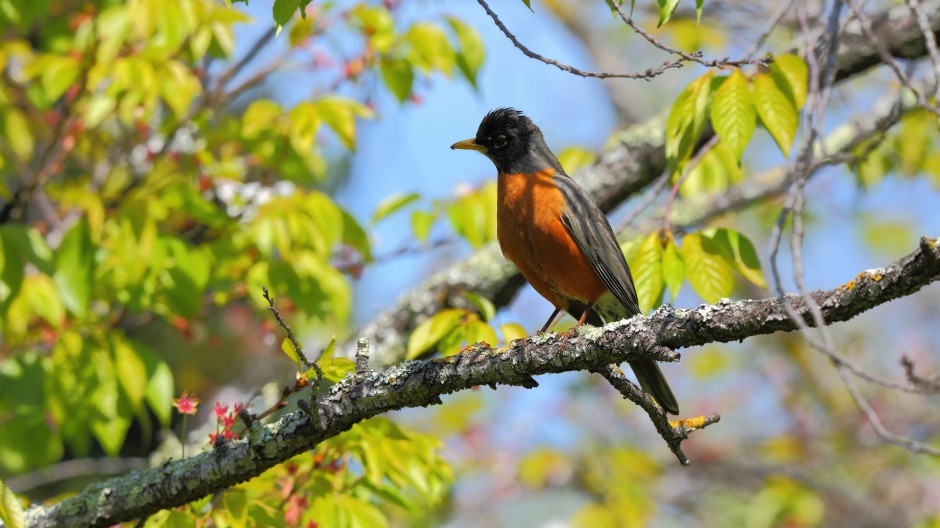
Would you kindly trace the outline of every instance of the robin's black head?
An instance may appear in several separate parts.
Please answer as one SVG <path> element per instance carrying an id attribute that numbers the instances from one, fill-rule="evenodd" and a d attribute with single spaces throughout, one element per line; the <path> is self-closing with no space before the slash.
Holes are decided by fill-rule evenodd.
<path id="1" fill-rule="evenodd" d="M 512 108 L 499 108 L 488 113 L 483 119 L 474 138 L 458 142 L 451 146 L 452 149 L 478 150 L 491 159 L 501 172 L 516 172 L 520 171 L 545 157 L 543 151 L 547 153 L 554 163 L 548 162 L 545 166 L 555 166 L 557 162 L 546 147 L 540 130 L 531 120 L 520 111 Z"/>

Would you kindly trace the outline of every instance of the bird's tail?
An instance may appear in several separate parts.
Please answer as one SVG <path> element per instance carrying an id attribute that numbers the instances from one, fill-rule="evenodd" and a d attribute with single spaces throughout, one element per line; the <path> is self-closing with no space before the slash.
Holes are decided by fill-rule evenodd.
<path id="1" fill-rule="evenodd" d="M 649 359 L 641 359 L 628 362 L 635 374 L 643 390 L 651 395 L 660 406 L 667 412 L 674 415 L 679 414 L 678 403 L 661 370 L 657 362 Z"/>

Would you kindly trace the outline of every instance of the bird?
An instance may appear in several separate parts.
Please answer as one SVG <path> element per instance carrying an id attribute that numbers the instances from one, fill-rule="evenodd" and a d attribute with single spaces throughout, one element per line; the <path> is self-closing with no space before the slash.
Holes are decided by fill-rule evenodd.
<path id="1" fill-rule="evenodd" d="M 578 183 L 567 174 L 544 140 L 541 130 L 522 112 L 513 108 L 497 108 L 484 116 L 474 137 L 453 144 L 450 148 L 482 152 L 497 168 L 497 238 L 504 256 L 514 264 L 534 289 L 556 308 L 539 332 L 546 332 L 560 311 L 565 311 L 577 320 L 576 328 L 586 323 L 596 326 L 640 314 L 635 285 L 628 264 L 605 215 Z M 669 414 L 679 414 L 678 403 L 657 363 L 649 358 L 628 361 L 643 389 Z"/>

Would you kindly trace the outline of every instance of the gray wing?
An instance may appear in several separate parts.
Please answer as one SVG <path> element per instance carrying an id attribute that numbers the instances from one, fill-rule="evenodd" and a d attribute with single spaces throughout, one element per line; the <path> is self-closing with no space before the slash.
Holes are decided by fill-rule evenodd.
<path id="1" fill-rule="evenodd" d="M 575 181 L 566 176 L 558 175 L 555 183 L 565 197 L 568 209 L 560 216 L 563 224 L 592 268 L 604 284 L 627 311 L 626 316 L 632 316 L 640 313 L 634 282 L 631 273 L 611 227 L 605 215 Z"/>

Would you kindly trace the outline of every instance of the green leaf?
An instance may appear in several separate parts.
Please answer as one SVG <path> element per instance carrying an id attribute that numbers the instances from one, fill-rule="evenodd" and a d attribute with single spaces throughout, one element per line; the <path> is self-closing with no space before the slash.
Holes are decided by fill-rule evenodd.
<path id="1" fill-rule="evenodd" d="M 414 359 L 418 357 L 437 343 L 448 333 L 458 326 L 467 312 L 463 310 L 451 308 L 443 310 L 418 325 L 409 337 L 407 349 L 406 359 Z"/>
<path id="2" fill-rule="evenodd" d="M 749 83 L 740 70 L 735 69 L 731 75 L 723 82 L 717 90 L 711 108 L 711 121 L 716 133 L 724 143 L 730 147 L 735 156 L 739 160 L 755 129 L 757 116 L 753 105 Z"/>
<path id="3" fill-rule="evenodd" d="M 681 253 L 675 242 L 674 238 L 670 235 L 667 244 L 663 251 L 662 258 L 662 269 L 665 285 L 669 288 L 671 300 L 674 303 L 685 279 L 686 270 L 684 261 Z"/>
<path id="4" fill-rule="evenodd" d="M 411 95 L 414 78 L 414 74 L 411 65 L 405 59 L 384 58 L 380 62 L 380 70 L 382 75 L 382 79 L 401 104 L 407 101 Z"/>
<path id="5" fill-rule="evenodd" d="M 27 528 L 24 511 L 20 502 L 10 488 L 8 488 L 0 479 L 0 519 L 7 528 Z"/>
<path id="6" fill-rule="evenodd" d="M 582 167 L 593 165 L 597 157 L 595 153 L 581 147 L 574 146 L 563 149 L 557 157 L 559 162 L 568 174 L 572 174 Z"/>
<path id="7" fill-rule="evenodd" d="M 477 307 L 484 320 L 487 321 L 491 320 L 495 314 L 495 305 L 488 299 L 475 293 L 469 291 L 465 293 L 466 298 Z"/>
<path id="8" fill-rule="evenodd" d="M 797 131 L 799 120 L 799 114 L 797 108 L 788 96 L 781 89 L 770 73 L 760 73 L 755 76 L 753 83 L 754 93 L 754 105 L 761 122 L 774 139 L 785 156 L 789 157 L 789 152 L 794 140 Z"/>
<path id="9" fill-rule="evenodd" d="M 672 16 L 679 3 L 679 0 L 657 0 L 660 8 L 660 18 L 657 27 L 660 27 L 667 22 Z"/>
<path id="10" fill-rule="evenodd" d="M 131 423 L 132 411 L 126 398 L 122 396 L 119 387 L 118 375 L 113 360 L 105 355 L 104 351 L 92 353 L 92 359 L 95 364 L 94 370 L 96 379 L 90 380 L 94 387 L 89 403 L 93 411 L 90 426 L 91 432 L 107 455 L 116 456 L 119 452 Z"/>
<path id="11" fill-rule="evenodd" d="M 24 264 L 22 259 L 20 246 L 17 242 L 20 234 L 18 226 L 0 226 L 0 265 L 0 313 L 5 313 L 9 306 L 21 291 L 25 276 Z"/>
<path id="12" fill-rule="evenodd" d="M 368 235 L 356 218 L 352 216 L 349 212 L 344 209 L 342 210 L 343 224 L 342 242 L 357 250 L 366 262 L 370 262 L 373 260 L 371 250 L 371 246 Z"/>
<path id="13" fill-rule="evenodd" d="M 755 285 L 762 288 L 766 288 L 767 284 L 761 272 L 761 265 L 755 248 L 751 241 L 741 233 L 725 228 L 713 228 L 703 232 L 703 235 L 714 241 L 725 253 L 727 258 L 734 268 L 738 272 Z"/>
<path id="14" fill-rule="evenodd" d="M 630 268 L 633 274 L 636 287 L 638 300 L 641 312 L 646 313 L 657 305 L 662 297 L 665 284 L 663 278 L 662 261 L 663 247 L 658 230 L 649 235 L 640 245 L 630 263 Z"/>
<path id="15" fill-rule="evenodd" d="M 56 270 L 53 279 L 58 287 L 65 305 L 69 311 L 79 316 L 83 316 L 87 311 L 90 300 L 93 282 L 94 254 L 95 250 L 90 235 L 87 217 L 82 217 L 65 234 L 56 253 Z"/>
<path id="16" fill-rule="evenodd" d="M 534 11 L 531 6 L 531 0 L 522 0 L 523 4 L 531 11 L 534 13 Z"/>
<path id="17" fill-rule="evenodd" d="M 382 200 L 377 207 L 370 222 L 374 224 L 411 203 L 417 201 L 421 196 L 417 193 L 397 193 L 389 196 Z"/>
<path id="18" fill-rule="evenodd" d="M 329 381 L 335 383 L 345 378 L 350 372 L 354 372 L 356 367 L 355 362 L 347 358 L 332 358 L 328 361 L 318 363 L 321 367 L 324 378 Z M 307 371 L 308 379 L 315 375 L 315 370 L 311 369 Z"/>
<path id="19" fill-rule="evenodd" d="M 775 81 L 787 95 L 797 110 L 803 109 L 808 90 L 808 66 L 801 57 L 791 54 L 775 56 L 769 69 Z"/>
<path id="20" fill-rule="evenodd" d="M 150 349 L 139 342 L 127 340 L 137 353 L 143 360 L 147 369 L 146 399 L 147 403 L 163 426 L 168 426 L 172 415 L 172 400 L 175 393 L 173 374 L 166 362 Z"/>
<path id="21" fill-rule="evenodd" d="M 281 345 L 281 349 L 289 359 L 291 359 L 297 366 L 298 370 L 302 370 L 304 367 L 304 363 L 300 356 L 300 353 L 289 338 L 284 338 Z"/>
<path id="22" fill-rule="evenodd" d="M 733 286 L 733 267 L 724 255 L 720 246 L 712 240 L 698 233 L 687 234 L 683 239 L 681 252 L 685 262 L 687 277 L 691 286 L 706 302 L 713 303 L 724 297 L 730 296 Z"/>
<path id="23" fill-rule="evenodd" d="M 414 235 L 419 241 L 423 243 L 427 242 L 433 222 L 437 215 L 432 212 L 419 210 L 413 212 L 410 219 L 412 228 Z"/>
<path id="24" fill-rule="evenodd" d="M 115 368 L 116 377 L 134 412 L 139 414 L 143 409 L 143 403 L 146 397 L 148 378 L 147 365 L 134 347 L 124 339 L 121 334 L 111 334 L 111 347 Z"/>
<path id="25" fill-rule="evenodd" d="M 273 16 L 276 27 L 276 35 L 279 35 L 284 26 L 286 26 L 290 21 L 293 15 L 297 10 L 299 6 L 299 0 L 274 0 L 273 7 Z"/>
<path id="26" fill-rule="evenodd" d="M 478 73 L 485 60 L 485 51 L 482 39 L 474 28 L 453 17 L 447 17 L 447 21 L 457 37 L 460 46 L 456 54 L 456 63 L 461 72 L 475 89 L 477 86 L 476 81 Z"/>
<path id="27" fill-rule="evenodd" d="M 696 0 L 696 24 L 700 24 L 701 19 L 703 11 L 704 1 L 705 0 Z"/>

